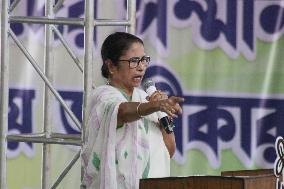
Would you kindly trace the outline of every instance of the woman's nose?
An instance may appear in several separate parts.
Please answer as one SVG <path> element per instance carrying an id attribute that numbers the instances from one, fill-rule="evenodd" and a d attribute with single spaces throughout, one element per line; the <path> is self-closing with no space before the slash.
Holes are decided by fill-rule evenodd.
<path id="1" fill-rule="evenodd" d="M 140 61 L 137 67 L 137 70 L 142 71 L 146 68 L 145 67 Z"/>
<path id="2" fill-rule="evenodd" d="M 137 69 L 142 71 L 146 69 L 147 67 L 146 63 L 145 65 L 144 62 L 140 61 L 137 67 Z"/>

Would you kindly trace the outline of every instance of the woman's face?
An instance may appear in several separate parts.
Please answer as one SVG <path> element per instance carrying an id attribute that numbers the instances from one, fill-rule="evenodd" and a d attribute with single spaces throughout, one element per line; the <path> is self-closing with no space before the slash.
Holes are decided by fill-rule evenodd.
<path id="1" fill-rule="evenodd" d="M 140 62 L 139 61 L 139 65 L 135 68 L 130 68 L 129 66 L 129 62 L 124 60 L 128 60 L 134 57 L 142 58 L 145 54 L 144 48 L 143 44 L 142 44 L 138 42 L 134 42 L 130 47 L 119 59 L 124 61 L 118 61 L 118 66 L 113 66 L 111 67 L 110 72 L 112 72 L 111 84 L 124 90 L 128 95 L 132 95 L 132 94 L 134 87 L 138 87 L 140 85 L 146 70 L 147 67 L 148 66 Z"/>

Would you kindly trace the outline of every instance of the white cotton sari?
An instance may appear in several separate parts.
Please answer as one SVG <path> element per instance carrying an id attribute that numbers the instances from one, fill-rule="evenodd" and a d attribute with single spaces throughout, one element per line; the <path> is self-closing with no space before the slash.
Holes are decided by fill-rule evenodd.
<path id="1" fill-rule="evenodd" d="M 93 96 L 92 107 L 87 126 L 86 141 L 81 153 L 84 172 L 83 183 L 87 189 L 139 189 L 139 178 L 166 177 L 170 175 L 170 159 L 169 154 L 163 141 L 162 133 L 157 126 L 158 118 L 155 113 L 133 122 L 127 123 L 120 127 L 117 127 L 117 118 L 118 108 L 121 103 L 129 101 L 123 93 L 116 88 L 108 85 L 97 87 Z M 131 101 L 136 102 L 145 102 L 147 94 L 142 90 L 135 87 Z"/>

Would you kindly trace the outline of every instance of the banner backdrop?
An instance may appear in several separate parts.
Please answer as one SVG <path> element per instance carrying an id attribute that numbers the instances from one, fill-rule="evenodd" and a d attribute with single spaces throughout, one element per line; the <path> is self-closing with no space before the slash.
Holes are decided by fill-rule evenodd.
<path id="1" fill-rule="evenodd" d="M 199 175 L 203 174 L 220 175 L 220 171 L 231 170 L 265 168 L 272 168 L 276 156 L 274 148 L 275 137 L 284 135 L 284 37 L 284 1 L 277 0 L 137 0 L 137 33 L 145 42 L 146 51 L 151 57 L 151 66 L 147 69 L 146 77 L 151 77 L 156 83 L 157 87 L 171 95 L 183 96 L 186 100 L 183 104 L 183 114 L 175 120 L 175 130 L 177 149 L 171 165 L 171 176 Z M 43 129 L 43 82 L 17 46 L 10 40 L 9 134 L 18 133 L 40 133 Z M 7 156 L 8 160 L 7 169 L 8 187 L 12 189 L 40 189 L 41 161 L 41 145 L 27 142 L 9 142 Z M 54 58 L 54 80 L 55 86 L 77 117 L 81 121 L 82 101 L 82 74 L 64 48 L 56 35 L 53 48 Z M 11 28 L 43 70 L 44 36 L 44 26 L 39 24 L 30 24 L 12 23 Z M 78 151 L 80 147 L 52 145 L 51 168 L 53 182 Z M 122 19 L 126 17 L 126 3 L 122 0 L 95 0 L 95 18 L 105 18 Z M 100 46 L 105 37 L 113 31 L 123 31 L 124 27 L 96 27 L 94 33 L 94 62 L 93 75 L 94 85 L 98 86 L 104 82 L 100 74 Z M 53 102 L 53 132 L 78 134 L 79 130 L 56 100 Z M 83 27 L 68 25 L 59 25 L 58 29 L 83 63 Z M 12 15 L 33 16 L 44 16 L 44 1 L 28 0 L 19 3 Z M 55 16 L 62 17 L 84 17 L 84 0 L 68 0 Z M 80 188 L 80 160 L 62 182 L 59 188 Z"/>

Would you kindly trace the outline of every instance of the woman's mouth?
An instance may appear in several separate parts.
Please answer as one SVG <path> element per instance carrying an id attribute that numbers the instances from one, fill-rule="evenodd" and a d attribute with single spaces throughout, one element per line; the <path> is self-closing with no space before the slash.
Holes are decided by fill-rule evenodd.
<path id="1" fill-rule="evenodd" d="M 134 81 L 139 82 L 142 80 L 142 76 L 137 76 L 133 77 Z"/>

